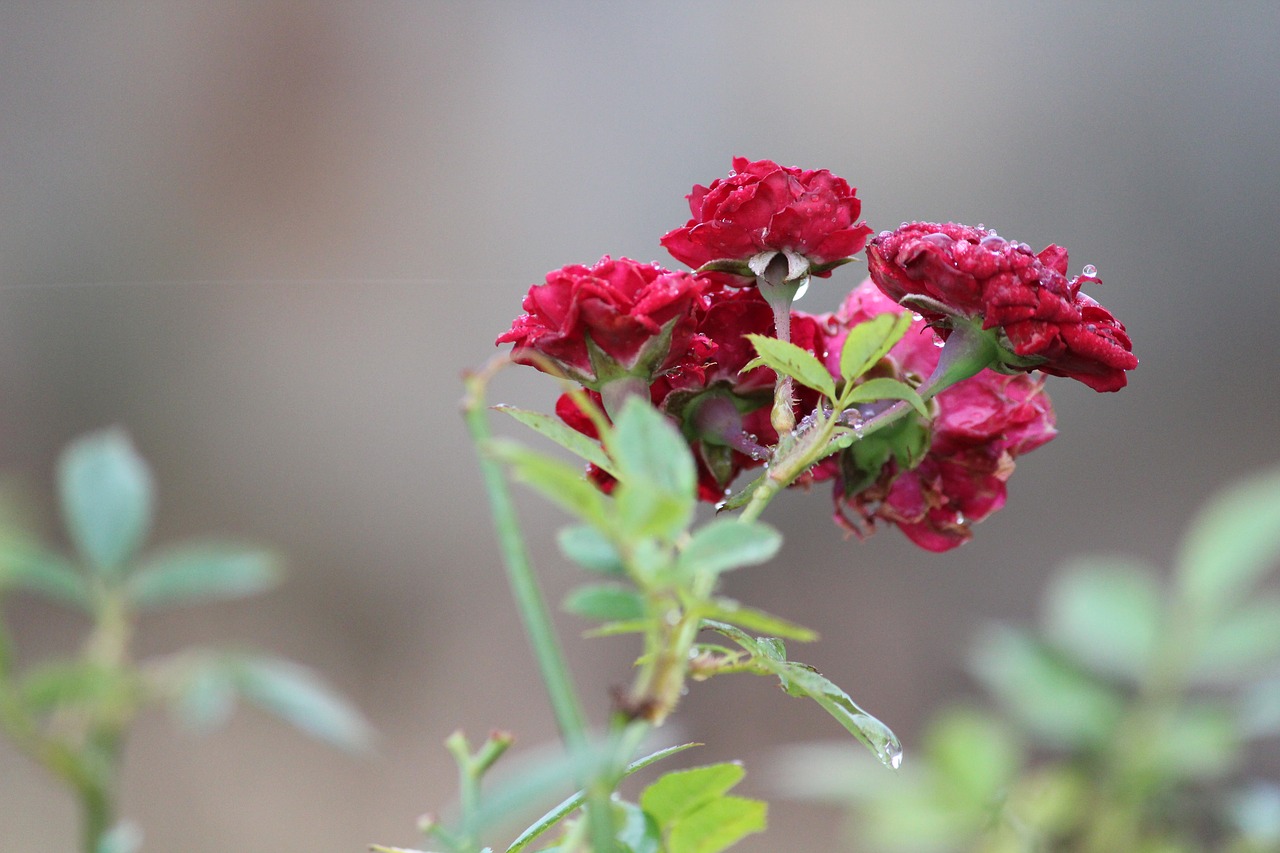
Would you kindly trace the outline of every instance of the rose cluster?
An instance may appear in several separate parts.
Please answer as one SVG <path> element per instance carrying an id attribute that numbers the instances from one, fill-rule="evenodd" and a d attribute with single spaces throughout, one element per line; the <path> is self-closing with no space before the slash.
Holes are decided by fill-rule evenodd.
<path id="1" fill-rule="evenodd" d="M 1137 363 L 1123 324 L 1080 289 L 1084 283 L 1100 284 L 1094 270 L 1068 280 L 1066 251 L 1054 245 L 1038 253 L 984 229 L 952 224 L 911 223 L 871 239 L 854 188 L 825 170 L 804 170 L 736 157 L 732 174 L 688 194 L 692 218 L 660 239 L 664 248 L 693 271 L 674 271 L 624 258 L 605 257 L 593 266 L 570 265 L 551 273 L 524 296 L 524 312 L 496 342 L 513 344 L 512 359 L 577 381 L 607 414 L 616 395 L 641 393 L 678 425 L 697 459 L 700 498 L 719 503 L 738 474 L 768 462 L 779 438 L 770 417 L 778 376 L 766 365 L 743 370 L 757 354 L 746 334 L 782 337 L 817 357 L 840 383 L 839 353 L 852 328 L 884 313 L 914 313 L 908 333 L 859 382 L 884 376 L 920 388 L 939 366 L 944 344 L 962 325 L 990 336 L 997 356 L 989 365 L 931 397 L 928 418 L 913 412 L 816 463 L 797 484 L 832 483 L 837 522 L 860 537 L 889 522 L 926 550 L 944 551 L 970 539 L 972 525 L 1001 507 L 1015 458 L 1046 443 L 1055 435 L 1053 411 L 1040 373 L 1072 377 L 1099 391 L 1118 390 Z M 854 289 L 835 313 L 819 315 L 777 309 L 762 292 L 766 265 L 784 258 L 789 282 L 824 276 L 866 247 L 871 278 Z M 579 431 L 596 438 L 595 425 L 566 393 L 555 407 L 560 418 Z M 817 392 L 800 386 L 792 399 L 796 421 L 823 404 Z M 878 411 L 874 403 L 842 414 L 853 427 Z M 607 474 L 597 470 L 590 475 L 605 490 L 612 487 Z"/>

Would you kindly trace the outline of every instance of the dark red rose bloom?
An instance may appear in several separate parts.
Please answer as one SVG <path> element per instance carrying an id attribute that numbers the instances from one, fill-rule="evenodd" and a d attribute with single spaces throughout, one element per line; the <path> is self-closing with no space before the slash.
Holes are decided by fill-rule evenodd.
<path id="1" fill-rule="evenodd" d="M 614 260 L 606 256 L 593 266 L 571 265 L 547 274 L 545 283 L 531 287 L 522 303 L 525 314 L 515 319 L 511 328 L 497 338 L 496 344 L 513 343 L 513 359 L 530 364 L 529 352 L 537 352 L 557 363 L 569 375 L 585 384 L 594 385 L 603 366 L 593 363 L 587 339 L 613 363 L 608 372 L 637 374 L 647 379 L 675 365 L 693 345 L 694 328 L 706 306 L 704 291 L 709 283 L 687 272 L 676 272 L 625 258 Z"/>
<path id="2" fill-rule="evenodd" d="M 695 186 L 688 196 L 692 217 L 685 226 L 672 230 L 661 239 L 662 245 L 677 259 L 696 269 L 713 260 L 746 260 L 766 250 L 789 251 L 805 257 L 814 266 L 846 259 L 861 250 L 872 230 L 857 220 L 862 204 L 846 181 L 825 170 L 804 170 L 781 166 L 769 160 L 751 162 L 741 157 L 733 159 L 733 172 L 727 177 L 713 181 L 709 187 Z M 827 276 L 830 271 L 816 271 L 814 275 Z"/>
<path id="3" fill-rule="evenodd" d="M 944 338 L 950 333 L 951 317 L 982 318 L 983 329 L 1000 329 L 1002 345 L 1017 356 L 1038 362 L 1021 368 L 1074 378 L 1099 391 L 1115 391 L 1127 384 L 1126 372 L 1139 364 L 1124 326 L 1110 312 L 1079 290 L 1084 282 L 1102 283 L 1093 273 L 1068 279 L 1068 251 L 1053 244 L 1035 255 L 1026 244 L 1009 241 L 988 230 L 961 225 L 916 222 L 876 236 L 867 247 L 870 276 L 886 295 L 922 314 Z"/>
<path id="4" fill-rule="evenodd" d="M 855 472 L 849 468 L 851 458 L 829 460 L 814 471 L 814 481 L 835 477 L 836 520 L 855 534 L 866 536 L 881 522 L 895 523 L 914 543 L 930 551 L 945 551 L 972 538 L 971 526 L 1005 505 L 1007 480 L 1014 469 L 1014 459 L 1048 442 L 1056 433 L 1050 400 L 1043 390 L 1043 379 L 1025 374 L 1005 375 L 986 370 L 941 392 L 934 400 L 937 413 L 931 422 L 928 449 L 918 465 L 907 470 L 890 457 L 879 471 Z M 879 369 L 917 382 L 930 374 L 940 358 L 934 334 L 922 320 L 915 322 Z M 904 310 L 866 281 L 851 294 L 834 317 L 837 331 L 824 342 L 828 366 L 838 368 L 839 351 L 850 328 L 879 314 Z M 856 473 L 871 484 L 850 493 L 848 477 Z"/>

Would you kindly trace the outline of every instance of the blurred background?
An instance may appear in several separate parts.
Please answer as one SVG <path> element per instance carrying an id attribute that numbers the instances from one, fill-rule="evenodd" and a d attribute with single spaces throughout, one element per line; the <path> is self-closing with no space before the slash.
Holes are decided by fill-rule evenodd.
<path id="1" fill-rule="evenodd" d="M 1007 505 L 958 553 L 927 555 L 890 529 L 865 544 L 842 539 L 825 492 L 786 495 L 769 512 L 788 537 L 780 560 L 729 577 L 730 594 L 821 630 L 822 642 L 799 653 L 897 729 L 907 748 L 933 708 L 974 688 L 962 672 L 963 648 L 986 619 L 1030 619 L 1046 576 L 1073 552 L 1120 551 L 1167 563 L 1180 530 L 1205 496 L 1242 473 L 1277 462 L 1277 240 L 1280 217 L 1280 8 L 1275 3 L 520 3 L 248 1 L 83 4 L 45 0 L 0 6 L 0 466 L 54 526 L 50 479 L 58 450 L 81 431 L 122 423 L 159 477 L 158 539 L 220 532 L 274 545 L 289 558 L 289 583 L 258 601 L 182 611 L 143 622 L 143 653 L 227 638 L 291 656 L 324 673 L 363 708 L 383 736 L 372 760 L 346 758 L 250 710 L 210 737 L 187 738 L 160 716 L 144 720 L 128 751 L 123 811 L 145 827 L 149 851 L 362 851 L 369 841 L 414 846 L 417 814 L 449 805 L 455 774 L 441 742 L 452 730 L 514 729 L 522 748 L 548 742 L 555 730 L 503 580 L 472 452 L 457 412 L 460 372 L 489 358 L 527 288 L 552 268 L 609 254 L 664 261 L 657 237 L 686 220 L 689 187 L 726 174 L 733 154 L 834 171 L 856 185 L 873 229 L 915 218 L 983 223 L 1038 249 L 1051 241 L 1070 248 L 1073 272 L 1092 262 L 1106 284 L 1092 293 L 1127 324 L 1142 362 L 1123 393 L 1099 396 L 1078 383 L 1052 379 L 1061 437 L 1019 463 Z M 745 758 L 752 792 L 767 791 L 760 758 L 778 745 L 840 734 L 820 710 L 747 676 L 695 686 L 677 720 L 683 736 L 709 743 L 693 760 Z M 77 837 L 72 802 L 0 742 L 0 851 L 71 850 Z M 628 680 L 632 640 L 577 640 L 583 624 L 564 617 L 563 635 L 594 718 L 604 718 L 607 686 Z M 74 616 L 19 598 L 6 614 L 29 661 L 76 644 L 83 626 Z M 576 580 L 552 544 L 561 514 L 521 493 L 527 528 L 552 599 Z M 776 803 L 773 825 L 809 835 L 808 850 L 839 847 L 836 815 Z M 504 374 L 494 399 L 549 410 L 554 384 L 530 370 Z M 829 311 L 861 277 L 860 263 L 813 287 L 799 308 Z M 767 835 L 742 850 L 777 850 Z"/>

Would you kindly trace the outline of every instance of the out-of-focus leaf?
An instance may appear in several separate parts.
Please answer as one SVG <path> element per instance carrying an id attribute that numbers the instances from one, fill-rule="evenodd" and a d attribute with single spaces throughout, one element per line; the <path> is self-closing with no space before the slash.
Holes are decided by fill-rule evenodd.
<path id="1" fill-rule="evenodd" d="M 201 656 L 188 662 L 173 680 L 172 694 L 170 698 L 173 713 L 184 728 L 200 731 L 206 731 L 225 724 L 236 707 L 237 690 L 232 671 L 234 667 L 219 657 Z"/>
<path id="2" fill-rule="evenodd" d="M 896 313 L 887 312 L 858 324 L 851 329 L 844 343 L 840 358 L 840 372 L 845 381 L 856 379 L 873 367 L 905 334 L 911 323 L 910 314 L 906 312 Z"/>
<path id="3" fill-rule="evenodd" d="M 922 417 L 929 417 L 928 408 L 916 390 L 898 380 L 882 377 L 868 380 L 856 386 L 842 397 L 842 401 L 849 405 L 886 399 L 906 400 Z"/>
<path id="4" fill-rule="evenodd" d="M 1246 738 L 1272 737 L 1280 734 L 1280 675 L 1251 683 L 1245 689 L 1240 699 L 1239 722 L 1242 736 Z"/>
<path id="5" fill-rule="evenodd" d="M 134 823 L 127 821 L 122 821 L 101 836 L 96 847 L 95 853 L 135 853 L 142 848 L 143 834 L 140 828 Z"/>
<path id="6" fill-rule="evenodd" d="M 611 540 L 600 531 L 588 525 L 577 525 L 563 528 L 557 533 L 557 540 L 562 552 L 568 558 L 584 568 L 603 574 L 620 576 L 625 574 L 625 567 L 621 556 Z"/>
<path id="7" fill-rule="evenodd" d="M 0 593 L 9 588 L 22 589 L 85 612 L 92 612 L 91 594 L 85 578 L 69 561 L 59 555 L 25 539 L 0 534 Z"/>
<path id="8" fill-rule="evenodd" d="M 1224 684 L 1251 677 L 1263 671 L 1280 668 L 1280 598 L 1273 596 L 1259 596 L 1243 603 L 1230 612 L 1227 617 L 1201 632 L 1190 666 L 1190 677 L 1200 684 Z"/>
<path id="9" fill-rule="evenodd" d="M 818 640 L 818 634 L 813 630 L 757 609 L 745 606 L 732 599 L 726 598 L 715 598 L 705 613 L 705 618 L 730 624 L 747 631 L 802 642 L 812 642 Z"/>
<path id="10" fill-rule="evenodd" d="M 278 584 L 281 574 L 277 558 L 267 551 L 226 543 L 208 543 L 186 546 L 158 554 L 145 561 L 127 580 L 126 589 L 131 601 L 136 608 L 145 610 L 251 596 L 268 590 Z"/>
<path id="11" fill-rule="evenodd" d="M 1144 735 L 1151 738 L 1154 748 L 1153 762 L 1159 769 L 1163 777 L 1170 779 L 1202 781 L 1219 778 L 1234 768 L 1239 758 L 1239 742 L 1234 718 L 1228 709 L 1220 705 L 1184 703 L 1181 707 L 1169 710 L 1153 721 L 1152 728 Z"/>
<path id="12" fill-rule="evenodd" d="M 1193 613 L 1202 614 L 1202 619 L 1212 620 L 1236 602 L 1246 597 L 1254 586 L 1280 559 L 1280 471 L 1271 471 L 1265 474 L 1245 481 L 1221 493 L 1201 512 L 1183 542 L 1177 566 L 1177 575 L 1180 592 Z"/>
<path id="13" fill-rule="evenodd" d="M 121 713 L 135 705 L 139 697 L 138 685 L 128 672 L 87 661 L 74 660 L 54 662 L 33 667 L 25 673 L 20 683 L 19 695 L 22 705 L 33 713 L 42 714 L 61 708 L 90 706 Z"/>
<path id="14" fill-rule="evenodd" d="M 699 808 L 708 802 L 723 795 L 739 783 L 746 773 L 739 763 L 722 763 L 668 772 L 646 788 L 640 798 L 640 806 L 661 825 L 665 826 L 674 820 Z"/>
<path id="15" fill-rule="evenodd" d="M 507 414 L 588 462 L 592 463 L 610 475 L 618 477 L 613 464 L 598 442 L 571 428 L 554 416 L 507 405 L 495 405 L 493 409 Z"/>
<path id="16" fill-rule="evenodd" d="M 111 428 L 86 435 L 72 442 L 61 456 L 58 467 L 59 494 L 70 537 L 87 563 L 103 574 L 119 574 L 134 556 L 145 540 L 151 521 L 153 497 L 152 474 L 123 429 Z"/>
<path id="17" fill-rule="evenodd" d="M 1040 738 L 1055 745 L 1066 746 L 1094 745 L 1105 741 L 1119 720 L 1123 706 L 1122 700 L 1114 691 L 1075 668 L 1038 642 L 1017 631 L 996 625 L 983 633 L 971 655 L 970 668 L 1011 713 Z"/>
<path id="18" fill-rule="evenodd" d="M 1250 842 L 1257 845 L 1258 851 L 1273 850 L 1280 846 L 1280 786 L 1274 782 L 1258 781 L 1232 796 L 1228 813 L 1237 830 Z M 1254 850 L 1252 846 L 1243 850 Z"/>
<path id="19" fill-rule="evenodd" d="M 1073 563 L 1056 577 L 1048 593 L 1045 617 L 1045 636 L 1059 649 L 1093 671 L 1137 681 L 1147 672 L 1162 626 L 1162 604 L 1160 590 L 1146 566 L 1122 560 L 1093 558 Z"/>
<path id="20" fill-rule="evenodd" d="M 635 588 L 616 584 L 593 584 L 579 587 L 569 593 L 562 606 L 565 610 L 580 616 L 605 622 L 637 620 L 643 617 L 645 613 L 644 600 Z"/>
<path id="21" fill-rule="evenodd" d="M 766 562 L 776 554 L 782 544 L 782 537 L 774 528 L 759 522 L 745 522 L 724 518 L 711 521 L 696 530 L 687 545 L 682 549 L 678 562 L 678 569 L 690 577 L 700 573 L 717 574 L 726 570 Z"/>
<path id="22" fill-rule="evenodd" d="M 363 716 L 310 671 L 294 663 L 272 658 L 251 658 L 242 660 L 231 671 L 238 692 L 248 700 L 306 733 L 344 749 L 360 752 L 370 747 L 373 737 L 372 729 Z"/>
<path id="23" fill-rule="evenodd" d="M 1011 737 L 1007 725 L 972 708 L 951 708 L 930 725 L 924 741 L 924 750 L 931 764 L 952 796 L 978 810 L 989 809 L 996 799 L 1014 778 L 1021 764 L 1021 750 Z"/>
<path id="24" fill-rule="evenodd" d="M 742 368 L 743 372 L 765 364 L 776 372 L 790 376 L 801 384 L 818 391 L 828 398 L 835 399 L 835 388 L 834 381 L 825 366 L 811 353 L 794 344 L 768 336 L 756 334 L 746 335 L 759 354 Z"/>
<path id="25" fill-rule="evenodd" d="M 581 471 L 559 460 L 530 450 L 514 442 L 495 439 L 486 443 L 486 450 L 511 467 L 514 477 L 573 515 L 596 526 L 604 526 L 606 498 L 596 486 L 587 481 Z"/>

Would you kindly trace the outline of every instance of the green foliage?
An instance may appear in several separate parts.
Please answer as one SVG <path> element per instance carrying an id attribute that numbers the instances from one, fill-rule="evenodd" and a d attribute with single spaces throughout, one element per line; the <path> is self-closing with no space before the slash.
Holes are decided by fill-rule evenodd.
<path id="1" fill-rule="evenodd" d="M 983 633 L 971 656 L 972 671 L 996 699 L 997 710 L 954 709 L 941 715 L 928 730 L 918 761 L 893 780 L 882 780 L 867 762 L 826 775 L 821 756 L 805 753 L 806 779 L 791 771 L 790 789 L 798 796 L 847 802 L 854 810 L 863 847 L 875 851 L 1051 851 L 1101 853 L 1118 850 L 1250 853 L 1280 850 L 1280 787 L 1249 777 L 1241 764 L 1254 739 L 1280 736 L 1280 601 L 1262 588 L 1268 570 L 1280 563 L 1280 478 L 1273 473 L 1253 479 L 1212 500 L 1187 532 L 1171 582 L 1141 564 L 1114 558 L 1080 559 L 1066 566 L 1047 591 L 1039 633 L 996 625 Z"/>
<path id="2" fill-rule="evenodd" d="M 834 381 L 826 367 L 812 354 L 798 346 L 772 337 L 756 334 L 747 334 L 748 338 L 756 349 L 758 356 L 743 367 L 742 373 L 764 364 L 780 374 L 790 376 L 798 382 L 821 393 L 829 399 L 835 399 L 836 393 Z"/>
<path id="3" fill-rule="evenodd" d="M 856 380 L 875 366 L 906 333 L 911 323 L 911 315 L 906 312 L 881 314 L 850 329 L 842 348 L 840 359 L 840 373 L 846 383 Z"/>
<path id="4" fill-rule="evenodd" d="M 139 714 L 150 705 L 164 702 L 189 726 L 208 727 L 225 719 L 238 699 L 248 700 L 305 732 L 339 746 L 354 749 L 367 745 L 371 731 L 360 715 L 307 670 L 276 658 L 195 650 L 138 662 L 130 654 L 135 624 L 141 612 L 255 595 L 271 588 L 279 581 L 278 560 L 266 550 L 231 542 L 214 541 L 186 544 L 148 554 L 142 552 L 153 514 L 153 477 L 123 430 L 109 428 L 72 442 L 58 464 L 58 487 L 64 520 L 78 559 L 67 558 L 0 520 L 0 593 L 29 592 L 86 614 L 92 622 L 80 656 L 43 662 L 15 672 L 5 631 L 0 623 L 0 727 L 19 747 L 80 797 L 85 853 L 131 853 L 139 847 L 138 830 L 115 819 L 115 798 L 125 737 Z"/>
<path id="5" fill-rule="evenodd" d="M 90 567 L 101 573 L 118 573 L 134 556 L 143 543 L 150 526 L 154 496 L 151 473 L 123 430 L 115 428 L 90 434 L 74 441 L 63 454 L 58 465 L 58 489 L 69 534 L 80 555 Z"/>

